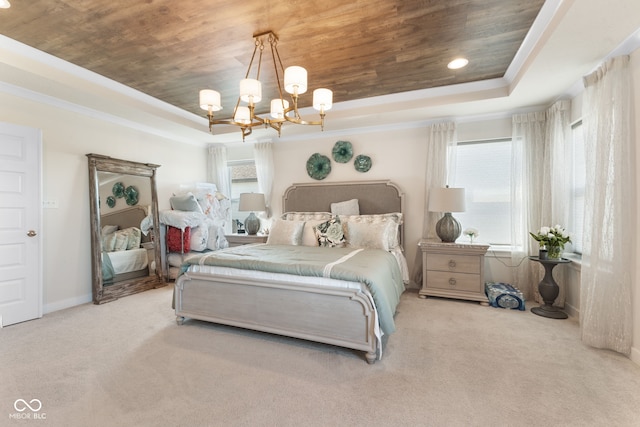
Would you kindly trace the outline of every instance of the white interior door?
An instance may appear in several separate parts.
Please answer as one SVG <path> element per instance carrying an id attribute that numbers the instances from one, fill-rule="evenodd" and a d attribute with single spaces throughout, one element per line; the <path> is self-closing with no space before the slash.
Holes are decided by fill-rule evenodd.
<path id="1" fill-rule="evenodd" d="M 42 241 L 41 150 L 41 131 L 37 129 L 0 122 L 0 327 L 40 317 L 42 316 Z"/>

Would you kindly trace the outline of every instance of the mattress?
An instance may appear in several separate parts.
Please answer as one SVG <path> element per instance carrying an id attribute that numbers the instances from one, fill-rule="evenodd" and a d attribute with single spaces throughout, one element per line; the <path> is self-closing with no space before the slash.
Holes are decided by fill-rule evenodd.
<path id="1" fill-rule="evenodd" d="M 115 274 L 120 274 L 145 269 L 148 265 L 147 250 L 143 248 L 137 248 L 124 251 L 109 252 L 108 254 L 114 269 Z"/>

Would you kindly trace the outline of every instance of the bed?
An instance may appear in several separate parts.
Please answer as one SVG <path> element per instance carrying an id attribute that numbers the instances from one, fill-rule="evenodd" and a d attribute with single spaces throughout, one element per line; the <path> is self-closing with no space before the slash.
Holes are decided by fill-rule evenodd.
<path id="1" fill-rule="evenodd" d="M 283 195 L 283 215 L 273 222 L 267 243 L 230 248 L 189 259 L 182 267 L 183 272 L 176 281 L 174 302 L 177 321 L 181 325 L 188 318 L 224 324 L 344 347 L 364 352 L 365 360 L 371 364 L 382 357 L 382 337 L 395 331 L 394 314 L 408 276 L 402 251 L 404 194 L 390 181 L 354 182 L 294 184 Z M 336 230 L 344 232 L 342 237 L 334 235 Z M 314 240 L 322 246 L 307 243 Z M 357 213 L 352 210 L 356 201 Z"/>
<path id="2" fill-rule="evenodd" d="M 148 259 L 148 250 L 145 246 L 151 243 L 150 235 L 144 235 L 140 230 L 141 223 L 147 215 L 146 207 L 135 206 L 101 216 L 102 270 L 104 286 L 107 286 L 125 280 L 148 276 L 150 272 L 150 263 Z"/>

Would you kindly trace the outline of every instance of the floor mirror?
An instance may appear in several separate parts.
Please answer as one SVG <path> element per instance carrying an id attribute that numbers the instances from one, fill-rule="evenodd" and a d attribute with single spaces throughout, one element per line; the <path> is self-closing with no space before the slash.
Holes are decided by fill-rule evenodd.
<path id="1" fill-rule="evenodd" d="M 89 171 L 89 187 L 92 264 L 92 286 L 93 302 L 99 305 L 125 296 L 166 285 L 162 274 L 158 210 L 156 180 L 156 171 L 159 165 L 123 160 L 96 154 L 87 154 Z"/>

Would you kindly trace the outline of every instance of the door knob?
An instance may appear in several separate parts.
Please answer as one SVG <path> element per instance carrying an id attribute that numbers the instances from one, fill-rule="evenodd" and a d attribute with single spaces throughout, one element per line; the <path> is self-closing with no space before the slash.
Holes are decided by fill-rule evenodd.
<path id="1" fill-rule="evenodd" d="M 36 236 L 37 235 L 36 231 L 32 230 L 30 230 L 27 232 L 27 236 L 32 237 Z"/>

